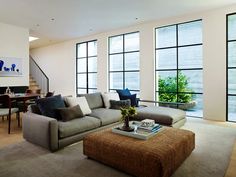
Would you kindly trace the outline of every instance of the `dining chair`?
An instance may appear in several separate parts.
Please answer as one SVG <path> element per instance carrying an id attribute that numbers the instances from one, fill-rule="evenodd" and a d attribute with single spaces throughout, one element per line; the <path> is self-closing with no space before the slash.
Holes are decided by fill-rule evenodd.
<path id="1" fill-rule="evenodd" d="M 54 96 L 54 93 L 55 91 L 51 92 L 47 92 L 45 97 L 49 97 Z"/>
<path id="2" fill-rule="evenodd" d="M 25 101 L 25 102 L 21 100 L 22 101 L 17 101 L 17 107 L 19 108 L 19 112 L 23 112 L 27 111 L 25 109 L 25 107 L 27 107 L 32 104 L 35 104 L 36 103 L 36 99 L 40 98 L 41 89 L 31 90 L 32 89 L 27 89 L 25 92 L 26 95 L 31 94 L 38 94 L 40 95 L 36 98 L 33 98 Z"/>
<path id="3" fill-rule="evenodd" d="M 2 106 L 0 109 L 0 116 L 7 116 L 8 120 L 8 134 L 10 134 L 11 126 L 11 115 L 14 113 L 16 113 L 16 117 L 18 121 L 18 127 L 20 127 L 20 116 L 19 109 L 17 108 L 12 107 L 12 103 L 10 98 L 9 95 L 0 95 L 0 102 Z"/>
<path id="4" fill-rule="evenodd" d="M 25 92 L 26 94 L 30 94 L 33 93 L 33 90 L 29 89 L 28 88 Z"/>

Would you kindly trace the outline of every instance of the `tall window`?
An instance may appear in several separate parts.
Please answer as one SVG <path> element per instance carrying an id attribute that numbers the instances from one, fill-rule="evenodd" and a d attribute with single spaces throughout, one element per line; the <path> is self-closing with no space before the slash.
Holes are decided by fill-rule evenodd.
<path id="1" fill-rule="evenodd" d="M 86 93 L 91 93 L 96 92 L 97 88 L 97 40 L 93 40 L 95 41 L 90 41 L 76 44 L 76 88 L 77 94 Z"/>
<path id="2" fill-rule="evenodd" d="M 129 88 L 132 92 L 139 93 L 140 89 L 139 72 L 139 32 L 135 32 L 133 33 L 129 33 L 115 36 L 109 37 L 109 90 L 113 90 L 120 89 Z"/>
<path id="3" fill-rule="evenodd" d="M 188 116 L 202 117 L 202 97 L 203 93 L 202 82 L 202 69 L 203 71 L 202 62 L 202 21 L 200 20 L 195 21 L 183 23 L 167 26 L 156 28 L 156 99 L 162 104 L 170 106 L 174 106 L 186 110 Z M 166 103 L 170 103 L 169 105 Z"/>
<path id="4" fill-rule="evenodd" d="M 231 14 L 227 15 L 227 45 L 227 71 L 226 76 L 227 74 L 227 87 L 226 85 L 227 91 L 227 120 L 236 122 L 236 12 L 235 14 Z"/>

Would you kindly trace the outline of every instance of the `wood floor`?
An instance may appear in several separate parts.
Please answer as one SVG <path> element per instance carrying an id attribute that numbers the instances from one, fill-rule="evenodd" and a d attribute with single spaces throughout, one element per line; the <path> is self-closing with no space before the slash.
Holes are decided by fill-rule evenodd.
<path id="1" fill-rule="evenodd" d="M 19 142 L 23 140 L 22 134 L 22 130 L 21 126 L 19 129 L 15 116 L 12 116 L 11 129 L 11 134 L 8 134 L 8 121 L 5 116 L 5 118 L 3 121 L 1 117 L 0 118 L 0 148 L 5 146 Z M 19 116 L 22 117 L 22 116 L 23 115 Z"/>
<path id="2" fill-rule="evenodd" d="M 2 120 L 2 118 L 0 118 L 0 148 L 12 144 L 14 144 L 23 140 L 22 134 L 22 130 L 21 126 L 20 129 L 17 124 L 17 120 L 16 120 L 15 116 L 13 116 L 12 121 L 11 134 L 9 134 L 7 133 L 8 127 L 8 122 L 5 117 L 5 120 Z M 236 141 L 232 152 L 231 159 L 229 165 L 229 166 L 225 175 L 225 177 L 236 177 Z M 214 124 L 227 127 L 235 127 L 236 129 L 236 124 L 227 122 L 218 122 L 204 120 L 210 124 Z M 22 115 L 21 116 L 22 118 Z"/>

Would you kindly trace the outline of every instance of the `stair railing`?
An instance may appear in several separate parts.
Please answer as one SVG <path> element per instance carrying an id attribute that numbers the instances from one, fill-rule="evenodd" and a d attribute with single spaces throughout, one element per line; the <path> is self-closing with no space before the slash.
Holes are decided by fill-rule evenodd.
<path id="1" fill-rule="evenodd" d="M 30 59 L 29 61 L 30 67 L 29 71 L 31 75 L 32 76 L 39 86 L 41 90 L 41 94 L 45 95 L 48 91 L 49 93 L 49 78 L 47 76 L 36 62 L 31 56 L 29 57 Z"/>

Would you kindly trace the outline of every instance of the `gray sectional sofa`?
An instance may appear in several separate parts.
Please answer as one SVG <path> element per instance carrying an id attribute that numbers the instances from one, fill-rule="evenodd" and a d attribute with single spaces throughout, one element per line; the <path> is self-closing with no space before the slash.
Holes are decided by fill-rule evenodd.
<path id="1" fill-rule="evenodd" d="M 92 94 L 80 95 L 81 96 L 85 96 L 89 106 L 92 111 L 91 114 L 85 116 L 81 118 L 77 118 L 66 122 L 59 121 L 54 118 L 49 117 L 41 115 L 36 111 L 32 109 L 29 109 L 28 112 L 23 114 L 22 124 L 23 128 L 23 137 L 28 141 L 35 144 L 39 145 L 52 151 L 55 151 L 68 145 L 76 142 L 83 139 L 86 134 L 99 130 L 114 126 L 121 123 L 120 122 L 121 115 L 120 110 L 108 109 L 104 107 L 103 99 L 101 93 L 96 93 Z M 178 127 L 182 126 L 186 120 L 184 111 L 171 108 L 166 108 L 154 107 L 141 107 L 136 109 L 138 113 L 136 119 L 141 120 L 147 118 L 153 119 L 158 123 L 169 126 Z"/>

